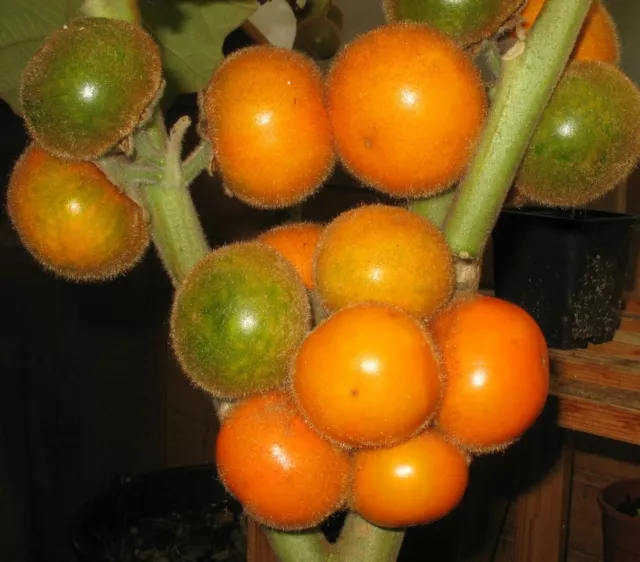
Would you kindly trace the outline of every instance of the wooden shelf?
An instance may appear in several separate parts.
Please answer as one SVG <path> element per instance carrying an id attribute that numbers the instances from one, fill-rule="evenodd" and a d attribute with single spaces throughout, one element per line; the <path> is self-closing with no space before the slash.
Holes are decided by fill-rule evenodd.
<path id="1" fill-rule="evenodd" d="M 551 394 L 558 398 L 558 423 L 561 427 L 630 443 L 640 445 L 640 305 L 633 303 L 624 312 L 620 328 L 613 341 L 578 350 L 550 350 L 551 370 Z"/>

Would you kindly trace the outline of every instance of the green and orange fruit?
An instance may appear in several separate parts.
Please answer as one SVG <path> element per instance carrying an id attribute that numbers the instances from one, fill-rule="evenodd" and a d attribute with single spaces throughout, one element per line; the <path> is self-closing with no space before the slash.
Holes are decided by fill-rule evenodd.
<path id="1" fill-rule="evenodd" d="M 488 38 L 495 34 L 500 28 L 516 11 L 522 3 L 522 0 L 383 0 L 383 7 L 387 20 L 393 22 L 401 21 L 423 23 L 433 27 L 444 33 L 459 44 L 466 46 Z"/>
<path id="2" fill-rule="evenodd" d="M 368 302 L 382 303 L 398 307 L 426 320 L 448 301 L 454 289 L 454 270 L 452 254 L 441 231 L 427 219 L 407 209 L 390 205 L 375 204 L 363 206 L 344 212 L 327 225 L 320 239 L 316 253 L 315 272 L 316 289 L 325 308 L 332 312 L 351 305 Z"/>
<path id="3" fill-rule="evenodd" d="M 66 279 L 78 281 L 100 281 L 110 279 L 129 270 L 138 262 L 149 244 L 149 232 L 142 208 L 113 185 L 94 163 L 71 161 L 58 158 L 32 144 L 26 150 L 16 164 L 12 173 L 7 194 L 8 213 L 23 244 L 45 268 Z"/>
<path id="4" fill-rule="evenodd" d="M 640 90 L 624 73 L 611 64 L 595 61 L 573 61 L 569 65 L 543 113 L 523 160 L 515 182 L 517 191 L 528 200 L 551 206 L 574 206 L 583 205 L 602 197 L 629 174 L 640 156 Z"/>
<path id="5" fill-rule="evenodd" d="M 293 266 L 279 253 L 266 245 L 255 242 L 232 243 L 211 252 L 191 269 L 177 291 L 171 313 L 171 340 L 178 359 L 187 376 L 196 384 L 215 396 L 234 399 L 278 388 L 288 376 L 289 363 L 310 327 L 310 307 L 305 288 Z"/>
<path id="6" fill-rule="evenodd" d="M 39 145 L 59 157 L 81 160 L 97 159 L 111 149 L 133 132 L 156 97 L 162 82 L 162 66 L 158 47 L 151 37 L 139 27 L 121 20 L 102 18 L 82 18 L 74 20 L 51 34 L 28 63 L 22 75 L 20 94 L 25 121 L 31 135 Z"/>

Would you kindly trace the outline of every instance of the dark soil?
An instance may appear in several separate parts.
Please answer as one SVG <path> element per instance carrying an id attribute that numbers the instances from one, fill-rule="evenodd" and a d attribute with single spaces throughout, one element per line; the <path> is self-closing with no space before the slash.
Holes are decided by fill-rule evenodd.
<path id="1" fill-rule="evenodd" d="M 173 513 L 167 517 L 154 517 L 140 519 L 135 526 L 131 526 L 119 536 L 103 536 L 105 548 L 103 560 L 109 562 L 244 562 L 246 558 L 246 530 L 244 518 L 241 511 L 235 506 L 225 503 L 207 505 L 202 509 L 189 512 Z"/>

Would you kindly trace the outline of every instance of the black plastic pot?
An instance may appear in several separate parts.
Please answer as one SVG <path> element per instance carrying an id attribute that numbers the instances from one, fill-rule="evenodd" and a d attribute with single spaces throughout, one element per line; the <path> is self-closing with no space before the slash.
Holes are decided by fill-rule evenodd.
<path id="1" fill-rule="evenodd" d="M 85 504 L 76 515 L 71 532 L 71 543 L 74 554 L 79 562 L 102 562 L 115 559 L 113 552 L 126 536 L 127 545 L 131 542 L 131 533 L 138 532 L 153 520 L 175 521 L 182 517 L 187 521 L 191 514 L 207 510 L 208 515 L 222 513 L 225 522 L 236 522 L 217 526 L 217 532 L 225 535 L 219 543 L 230 544 L 240 536 L 246 538 L 239 523 L 242 508 L 224 489 L 218 479 L 215 465 L 201 465 L 158 471 L 132 478 Z M 159 537 L 157 547 L 161 551 L 167 547 L 167 541 L 175 541 L 175 535 L 167 532 L 164 537 Z M 212 523 L 210 531 L 207 527 L 202 531 L 203 539 L 210 537 L 216 525 Z M 239 544 L 240 549 L 245 548 L 245 544 Z M 189 540 L 195 540 L 192 535 Z"/>
<path id="2" fill-rule="evenodd" d="M 638 217 L 627 214 L 587 210 L 580 211 L 527 207 L 519 209 L 506 209 L 502 211 L 493 233 L 494 287 L 495 295 L 522 307 L 534 317 L 540 326 L 550 348 L 574 349 L 611 340 L 619 325 L 625 277 L 628 265 L 631 237 Z"/>
<path id="3" fill-rule="evenodd" d="M 599 493 L 598 500 L 602 514 L 604 557 L 604 562 L 637 562 L 640 558 L 640 517 L 633 517 L 618 510 L 619 506 L 629 499 L 634 500 L 640 496 L 640 479 L 631 479 L 616 482 L 606 487 Z"/>

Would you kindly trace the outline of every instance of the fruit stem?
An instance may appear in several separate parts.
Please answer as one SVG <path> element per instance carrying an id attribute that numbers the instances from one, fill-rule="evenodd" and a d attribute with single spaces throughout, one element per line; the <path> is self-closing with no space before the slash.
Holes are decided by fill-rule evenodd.
<path id="1" fill-rule="evenodd" d="M 204 171 L 210 167 L 213 154 L 212 146 L 207 141 L 201 141 L 183 163 L 182 168 L 183 180 L 185 187 L 190 186 L 193 181 Z"/>
<path id="2" fill-rule="evenodd" d="M 141 191 L 141 196 L 150 215 L 152 236 L 159 256 L 174 285 L 178 285 L 193 265 L 209 252 L 209 247 L 207 242 L 182 172 L 181 150 L 183 137 L 189 122 L 187 118 L 178 121 L 172 130 L 171 135 L 167 136 L 161 114 L 157 111 L 154 119 L 136 135 L 136 143 L 139 137 L 149 136 L 148 141 L 155 145 L 161 138 L 165 146 L 165 157 L 162 166 L 161 182 L 145 186 Z"/>
<path id="3" fill-rule="evenodd" d="M 444 229 L 453 252 L 461 258 L 479 257 L 483 251 L 540 117 L 567 63 L 592 0 L 548 0 L 525 42 L 518 42 L 504 57 L 503 73 L 497 87 L 496 96 L 483 135 L 472 163 L 459 187 Z"/>
<path id="4" fill-rule="evenodd" d="M 88 17 L 103 17 L 122 20 L 139 25 L 141 24 L 141 17 L 137 2 L 137 0 L 85 0 L 81 8 L 81 13 Z"/>
<path id="5" fill-rule="evenodd" d="M 368 522 L 355 513 L 351 511 L 347 516 L 335 552 L 329 555 L 328 562 L 391 562 L 396 560 L 400 551 L 404 537 L 404 530 L 383 529 Z"/>
<path id="6" fill-rule="evenodd" d="M 443 193 L 427 198 L 409 201 L 408 205 L 408 209 L 424 217 L 440 228 L 442 228 L 444 224 L 454 199 L 455 195 L 455 188 Z"/>

